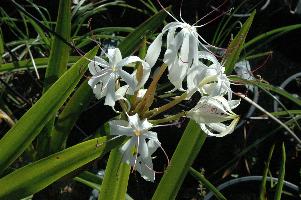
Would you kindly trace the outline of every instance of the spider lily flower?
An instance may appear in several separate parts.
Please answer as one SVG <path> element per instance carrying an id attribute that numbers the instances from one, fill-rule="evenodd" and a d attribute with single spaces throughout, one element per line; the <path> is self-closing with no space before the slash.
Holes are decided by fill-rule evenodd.
<path id="1" fill-rule="evenodd" d="M 235 127 L 239 120 L 239 116 L 235 114 L 232 110 L 238 106 L 241 100 L 227 100 L 221 96 L 217 96 L 213 97 L 203 96 L 200 100 L 196 106 L 189 111 L 188 110 L 187 116 L 197 122 L 205 133 L 211 136 L 222 137 L 233 132 Z M 230 120 L 232 120 L 231 125 L 226 125 L 222 123 Z"/>
<path id="2" fill-rule="evenodd" d="M 130 138 L 120 149 L 123 156 L 123 161 L 132 166 L 136 168 L 137 166 L 137 171 L 147 180 L 154 181 L 154 172 L 152 169 L 152 160 L 151 156 L 160 145 L 157 137 L 157 133 L 149 130 L 154 126 L 146 120 L 148 119 L 140 120 L 138 114 L 132 116 L 128 116 L 128 121 L 122 120 L 114 120 L 109 122 L 111 134 L 114 135 L 122 135 L 130 137 Z"/>
<path id="3" fill-rule="evenodd" d="M 197 65 L 193 65 L 190 69 L 187 76 L 187 82 L 188 92 L 192 94 L 198 90 L 202 95 L 217 96 L 222 96 L 228 93 L 228 99 L 232 99 L 232 91 L 230 87 L 230 82 L 225 73 L 224 74 L 225 69 L 218 61 L 214 55 L 208 52 L 204 51 L 200 51 L 198 56 L 200 59 L 204 59 L 211 62 L 209 66 L 206 65 L 200 61 Z"/>
<path id="4" fill-rule="evenodd" d="M 114 106 L 117 99 L 115 94 L 116 80 L 120 78 L 129 85 L 130 88 L 135 91 L 139 85 L 140 87 L 142 83 L 138 83 L 137 79 L 135 76 L 136 73 L 130 74 L 122 69 L 126 65 L 137 62 L 141 62 L 144 70 L 143 73 L 144 76 L 142 82 L 145 83 L 149 75 L 150 71 L 150 67 L 147 63 L 136 56 L 130 56 L 123 59 L 122 58 L 120 50 L 117 48 L 112 49 L 108 49 L 107 55 L 109 62 L 101 58 L 96 56 L 93 61 L 90 62 L 88 66 L 90 72 L 92 76 L 88 83 L 92 88 L 95 95 L 98 99 L 105 97 L 105 105 Z"/>
<path id="5" fill-rule="evenodd" d="M 175 89 L 183 90 L 182 83 L 185 78 L 187 74 L 187 71 L 192 64 L 198 64 L 198 47 L 201 42 L 197 39 L 200 37 L 197 32 L 196 27 L 190 25 L 185 22 L 178 22 L 172 22 L 168 24 L 164 27 L 162 31 L 156 38 L 149 47 L 145 59 L 152 67 L 155 64 L 160 54 L 162 45 L 162 39 L 163 35 L 167 32 L 167 49 L 164 56 L 163 62 L 168 65 L 169 74 L 168 77 L 171 82 L 175 87 Z M 178 32 L 177 29 L 182 29 Z"/>

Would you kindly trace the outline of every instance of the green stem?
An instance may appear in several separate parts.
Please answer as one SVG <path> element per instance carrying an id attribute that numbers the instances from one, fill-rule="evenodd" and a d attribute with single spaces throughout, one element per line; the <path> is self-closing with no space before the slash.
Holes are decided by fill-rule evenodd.
<path id="1" fill-rule="evenodd" d="M 151 116 L 148 118 L 152 118 L 161 113 L 173 107 L 178 104 L 184 100 L 185 100 L 188 95 L 186 92 L 184 93 L 180 96 L 176 98 L 172 101 L 158 108 L 156 108 L 150 111 L 145 113 L 145 116 Z"/>
<path id="2" fill-rule="evenodd" d="M 185 111 L 183 111 L 179 113 L 174 115 L 168 116 L 164 118 L 155 120 L 151 120 L 149 121 L 153 124 L 160 124 L 170 122 L 175 121 L 181 118 L 182 117 L 186 116 L 187 112 Z"/>

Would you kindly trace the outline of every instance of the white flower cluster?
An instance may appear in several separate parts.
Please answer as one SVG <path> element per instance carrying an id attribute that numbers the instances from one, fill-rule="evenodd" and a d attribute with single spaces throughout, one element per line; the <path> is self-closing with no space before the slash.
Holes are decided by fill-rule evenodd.
<path id="1" fill-rule="evenodd" d="M 127 116 L 127 120 L 113 120 L 109 122 L 112 135 L 124 135 L 130 138 L 120 149 L 123 156 L 123 161 L 127 163 L 137 170 L 146 180 L 155 181 L 155 173 L 153 169 L 152 155 L 161 145 L 157 137 L 157 133 L 149 130 L 154 126 L 148 122 L 147 116 L 156 116 L 143 113 L 150 108 L 140 110 L 134 108 L 146 106 L 143 96 L 145 93 L 140 90 L 144 85 L 148 79 L 152 68 L 156 63 L 161 53 L 163 36 L 167 32 L 166 41 L 167 48 L 164 54 L 163 62 L 168 68 L 168 77 L 175 90 L 183 91 L 186 95 L 185 99 L 189 99 L 195 92 L 199 92 L 202 96 L 196 106 L 190 110 L 185 112 L 185 116 L 192 119 L 197 122 L 205 133 L 211 136 L 221 137 L 233 132 L 240 117 L 231 110 L 239 105 L 240 100 L 232 100 L 232 91 L 230 87 L 230 82 L 225 73 L 224 67 L 218 60 L 200 41 L 204 41 L 197 32 L 195 27 L 183 22 L 171 22 L 164 27 L 162 31 L 156 38 L 149 47 L 146 56 L 144 60 L 136 56 L 130 56 L 122 59 L 121 53 L 119 48 L 109 49 L 107 53 L 107 60 L 96 56 L 89 66 L 90 73 L 93 75 L 89 81 L 95 95 L 99 99 L 105 96 L 105 104 L 114 107 L 116 101 L 124 100 L 127 104 L 125 110 L 123 108 L 124 116 Z M 142 74 L 135 70 L 131 74 L 124 70 L 123 67 L 137 62 L 141 64 L 140 68 Z M 135 97 L 138 102 L 133 103 L 129 96 Z M 183 88 L 183 82 L 186 82 L 187 87 Z M 146 93 L 150 96 L 150 88 Z M 121 86 L 119 85 L 125 81 L 125 85 Z"/>

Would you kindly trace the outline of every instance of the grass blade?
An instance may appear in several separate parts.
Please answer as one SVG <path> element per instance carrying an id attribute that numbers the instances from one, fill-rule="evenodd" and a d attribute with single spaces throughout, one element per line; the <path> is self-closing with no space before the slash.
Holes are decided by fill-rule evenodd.
<path id="1" fill-rule="evenodd" d="M 282 153 L 281 162 L 281 166 L 278 178 L 278 182 L 277 184 L 276 191 L 275 195 L 274 200 L 281 200 L 281 196 L 284 183 L 285 171 L 286 154 L 285 147 L 284 143 L 282 143 Z"/>
<path id="2" fill-rule="evenodd" d="M 263 176 L 261 186 L 260 192 L 260 196 L 259 199 L 262 200 L 266 200 L 266 182 L 269 170 L 270 161 L 272 157 L 275 145 L 273 145 L 270 150 L 267 161 L 266 160 Z"/>
<path id="3" fill-rule="evenodd" d="M 272 30 L 257 36 L 254 38 L 245 43 L 244 47 L 245 49 L 252 45 L 268 38 L 274 35 L 280 36 L 284 34 L 294 30 L 299 29 L 301 28 L 301 24 L 297 24 L 295 25 L 291 25 L 282 27 L 275 29 Z"/>
<path id="4" fill-rule="evenodd" d="M 31 59 L 27 59 L 29 60 L 24 60 L 16 62 L 2 64 L 0 67 L 0 74 L 11 72 L 21 71 L 30 69 L 34 69 Z M 48 66 L 49 58 L 35 58 L 34 61 L 37 68 L 37 69 L 41 68 L 45 68 Z M 73 64 L 80 59 L 80 56 L 70 56 L 67 64 L 69 66 Z"/>

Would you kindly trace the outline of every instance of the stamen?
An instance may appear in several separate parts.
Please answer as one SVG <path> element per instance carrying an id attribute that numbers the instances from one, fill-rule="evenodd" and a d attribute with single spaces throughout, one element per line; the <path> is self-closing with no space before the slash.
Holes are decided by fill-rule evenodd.
<path id="1" fill-rule="evenodd" d="M 134 130 L 133 135 L 134 133 L 134 135 L 139 137 L 141 135 L 141 131 L 139 130 Z"/>
<path id="2" fill-rule="evenodd" d="M 189 23 L 186 22 L 185 21 L 182 17 L 182 10 L 183 0 L 181 0 L 180 9 L 179 14 L 180 12 L 180 17 L 181 21 L 187 24 Z"/>
<path id="3" fill-rule="evenodd" d="M 224 4 L 225 6 L 225 3 L 229 0 L 225 0 L 224 2 L 215 9 L 214 9 L 201 18 L 192 25 L 193 26 L 197 25 L 196 24 L 210 15 L 214 12 L 216 11 L 220 11 L 219 10 Z"/>
<path id="4" fill-rule="evenodd" d="M 165 9 L 159 0 L 157 0 L 157 2 L 164 11 L 176 21 L 179 22 L 172 14 Z"/>

